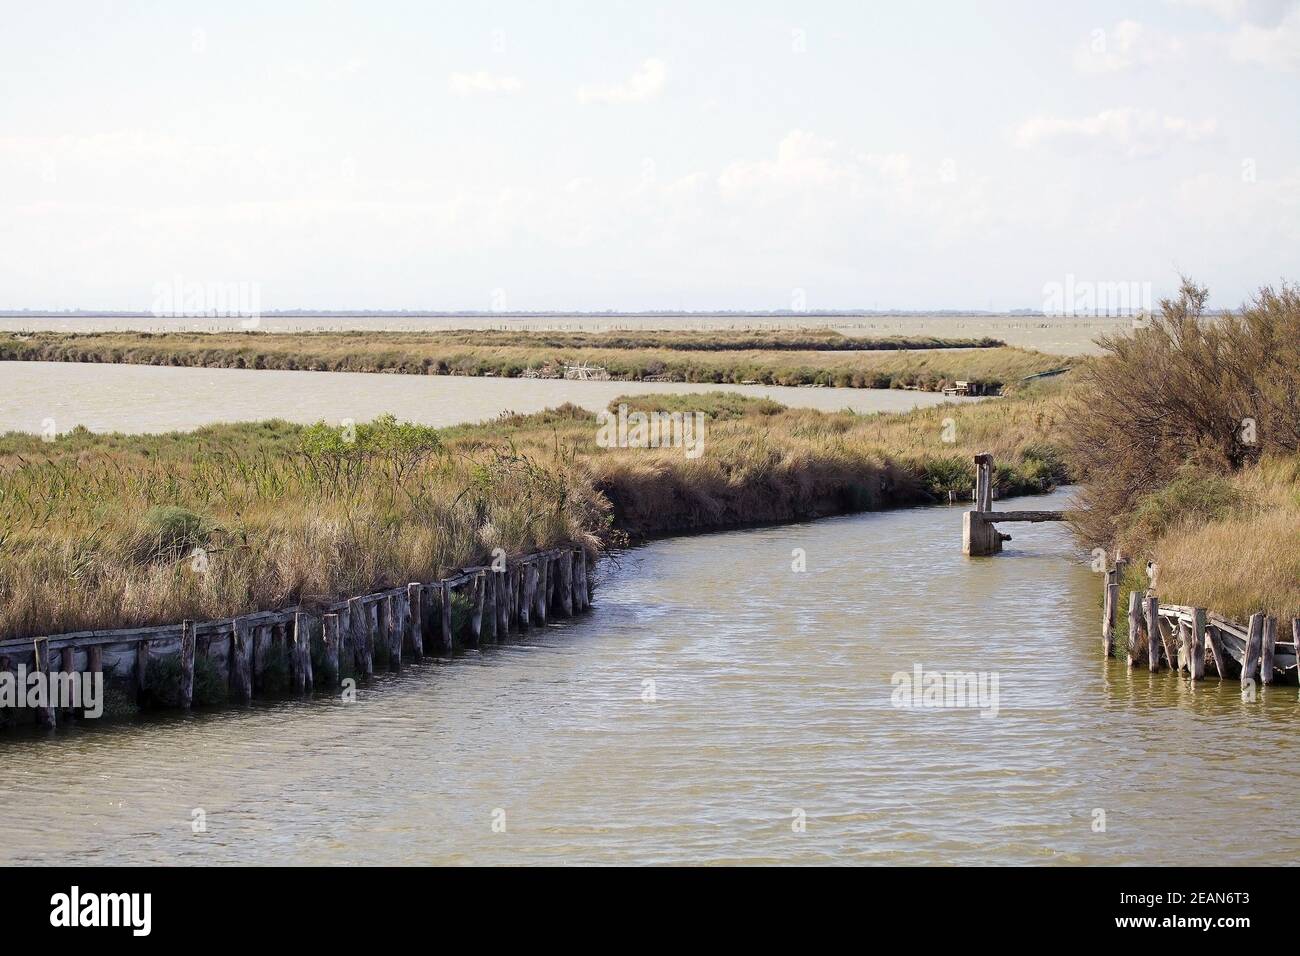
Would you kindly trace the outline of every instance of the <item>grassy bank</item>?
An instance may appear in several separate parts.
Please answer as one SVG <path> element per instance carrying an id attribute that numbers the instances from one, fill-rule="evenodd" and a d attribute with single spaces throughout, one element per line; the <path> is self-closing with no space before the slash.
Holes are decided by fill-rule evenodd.
<path id="1" fill-rule="evenodd" d="M 1060 397 L 1053 388 L 1041 394 L 892 415 L 826 414 L 728 395 L 635 397 L 623 400 L 630 408 L 703 412 L 708 422 L 703 454 L 691 459 L 679 448 L 606 448 L 598 445 L 596 416 L 574 406 L 440 431 L 384 420 L 349 431 L 276 422 L 215 426 L 192 432 L 130 437 L 76 431 L 49 443 L 28 435 L 0 435 L 0 634 L 8 637 L 220 617 L 374 590 L 483 562 L 497 546 L 515 554 L 569 542 L 597 548 L 648 535 L 885 508 L 942 499 L 949 488 L 969 493 L 973 452 L 992 449 L 1002 466 L 998 477 L 1007 492 L 1045 490 L 1064 477 L 1064 466 L 1052 443 L 1060 424 Z"/>
<path id="2" fill-rule="evenodd" d="M 939 389 L 962 379 L 992 390 L 1033 374 L 1061 367 L 1070 361 L 1033 351 L 988 344 L 994 340 L 896 339 L 858 339 L 827 333 L 792 330 L 768 333 L 708 332 L 584 333 L 483 332 L 155 333 L 136 332 L 0 334 L 0 360 L 66 361 L 233 368 L 516 377 L 531 375 L 562 377 L 565 365 L 586 364 L 603 368 L 616 380 L 709 383 Z"/>
<path id="3" fill-rule="evenodd" d="M 1286 620 L 1300 615 L 1300 291 L 1263 289 L 1238 312 L 1209 321 L 1203 315 L 1206 291 L 1186 282 L 1178 298 L 1165 301 L 1144 330 L 1103 340 L 1105 354 L 1080 368 L 1080 382 L 1069 403 L 1065 443 L 1084 480 L 1074 527 L 1086 545 L 1117 549 L 1134 560 L 1132 585 L 1144 588 L 1146 561 L 1157 563 L 1155 590 L 1163 602 L 1205 607 L 1242 620 L 1260 610 Z"/>

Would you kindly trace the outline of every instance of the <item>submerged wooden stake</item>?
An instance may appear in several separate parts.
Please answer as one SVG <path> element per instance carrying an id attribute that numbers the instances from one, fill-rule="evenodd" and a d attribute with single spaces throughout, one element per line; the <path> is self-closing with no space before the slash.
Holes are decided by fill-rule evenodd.
<path id="1" fill-rule="evenodd" d="M 330 686 L 337 686 L 339 679 L 339 670 L 341 633 L 340 618 L 338 614 L 331 613 L 323 616 L 322 621 L 322 639 L 326 669 L 327 673 L 323 676 Z"/>
<path id="2" fill-rule="evenodd" d="M 1216 671 L 1220 679 L 1228 679 L 1230 675 L 1229 655 L 1217 627 L 1211 624 L 1206 626 L 1206 636 L 1209 643 Z"/>
<path id="3" fill-rule="evenodd" d="M 423 600 L 423 585 L 417 582 L 412 582 L 407 585 L 406 607 L 408 620 L 404 632 L 407 645 L 412 652 L 414 660 L 419 661 L 423 653 L 423 624 L 422 620 Z"/>
<path id="4" fill-rule="evenodd" d="M 232 698 L 239 702 L 246 702 L 252 698 L 253 689 L 251 663 L 251 651 L 254 637 L 252 627 L 242 619 L 237 619 L 232 626 L 229 667 L 229 691 Z"/>
<path id="5" fill-rule="evenodd" d="M 1128 617 L 1129 641 L 1128 655 L 1130 668 L 1137 666 L 1141 661 L 1146 645 L 1142 635 L 1140 600 L 1139 591 L 1130 591 Z"/>
<path id="6" fill-rule="evenodd" d="M 525 562 L 523 570 L 523 579 L 519 607 L 519 615 L 521 627 L 525 628 L 530 627 L 535 597 L 534 597 L 538 584 L 538 571 L 535 563 L 531 559 Z"/>
<path id="7" fill-rule="evenodd" d="M 191 707 L 192 701 L 196 646 L 194 624 L 193 620 L 183 620 L 182 625 L 182 631 L 180 647 L 180 707 L 187 709 Z"/>
<path id="8" fill-rule="evenodd" d="M 534 623 L 538 626 L 545 626 L 548 615 L 549 582 L 548 577 L 548 560 L 543 557 L 535 562 L 537 568 L 538 578 L 535 590 L 533 613 Z"/>
<path id="9" fill-rule="evenodd" d="M 1264 612 L 1255 612 L 1250 619 L 1247 639 L 1243 657 L 1243 663 L 1240 680 L 1241 686 L 1245 687 L 1258 676 L 1263 637 L 1264 619 Z"/>
<path id="10" fill-rule="evenodd" d="M 559 586 L 561 610 L 566 617 L 572 616 L 574 612 L 573 589 L 573 554 L 572 550 L 565 550 L 559 557 L 558 563 L 559 573 Z"/>
<path id="11" fill-rule="evenodd" d="M 1263 626 L 1260 669 L 1260 679 L 1262 684 L 1271 685 L 1274 681 L 1274 663 L 1277 639 L 1277 619 L 1271 615 L 1264 619 Z"/>
<path id="12" fill-rule="evenodd" d="M 1193 608 L 1193 619 L 1190 626 L 1190 649 L 1189 670 L 1193 680 L 1202 680 L 1205 674 L 1205 635 L 1207 616 L 1206 608 Z"/>
<path id="13" fill-rule="evenodd" d="M 498 641 L 504 640 L 508 635 L 511 597 L 509 585 L 510 577 L 505 569 L 494 572 L 495 584 L 496 616 L 496 635 Z"/>
<path id="14" fill-rule="evenodd" d="M 1158 600 L 1154 595 L 1148 595 L 1145 600 L 1145 613 L 1148 641 L 1148 665 L 1151 672 L 1158 671 L 1160 663 L 1160 646 L 1161 634 L 1159 625 Z"/>
<path id="15" fill-rule="evenodd" d="M 445 653 L 453 653 L 453 643 L 451 593 L 449 584 L 445 581 L 440 581 L 440 588 L 441 649 Z"/>
<path id="16" fill-rule="evenodd" d="M 400 670 L 402 663 L 403 637 L 406 616 L 404 605 L 404 594 L 389 594 L 386 602 L 387 606 L 387 637 L 391 668 Z"/>
<path id="17" fill-rule="evenodd" d="M 474 646 L 479 646 L 480 642 L 485 602 L 485 593 L 484 572 L 477 572 L 470 584 L 470 594 L 472 605 L 470 624 L 470 633 Z"/>
<path id="18" fill-rule="evenodd" d="M 34 672 L 47 674 L 47 691 L 49 690 L 49 674 L 51 669 L 50 652 L 47 637 L 40 637 L 33 640 L 34 656 Z M 51 728 L 56 726 L 56 710 L 53 704 L 53 695 L 47 692 L 43 706 L 37 709 L 36 718 L 39 725 Z"/>
<path id="19" fill-rule="evenodd" d="M 1103 653 L 1105 657 L 1114 657 L 1114 630 L 1119 590 L 1117 569 L 1111 569 L 1106 572 L 1103 601 L 1103 612 L 1102 631 Z"/>

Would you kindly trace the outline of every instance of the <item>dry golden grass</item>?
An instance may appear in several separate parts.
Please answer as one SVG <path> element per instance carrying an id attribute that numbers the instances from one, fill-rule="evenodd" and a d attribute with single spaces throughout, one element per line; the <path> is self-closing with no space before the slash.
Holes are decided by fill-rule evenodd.
<path id="1" fill-rule="evenodd" d="M 1261 610 L 1285 622 L 1300 615 L 1300 457 L 1266 459 L 1234 480 L 1244 504 L 1231 516 L 1205 523 L 1185 522 L 1163 536 L 1153 550 L 1159 566 L 1158 591 L 1162 599 L 1172 603 L 1206 607 L 1241 621 Z M 1290 635 L 1289 625 L 1284 625 L 1285 637 Z"/>
<path id="2" fill-rule="evenodd" d="M 357 446 L 342 444 L 337 430 L 275 422 L 215 426 L 192 433 L 128 436 L 74 432 L 48 444 L 31 435 L 0 435 L 0 635 L 8 637 L 213 618 L 356 594 L 484 562 L 496 546 L 513 554 L 572 541 L 592 548 L 644 535 L 930 502 L 950 488 L 967 494 L 973 479 L 971 455 L 988 447 L 1004 450 L 999 479 L 1007 491 L 1043 491 L 1065 475 L 1049 443 L 1055 426 L 1053 395 L 945 407 L 900 415 L 825 414 L 727 395 L 627 398 L 636 407 L 696 408 L 710 416 L 703 455 L 691 460 L 681 449 L 599 448 L 595 416 L 574 406 L 437 432 L 417 426 L 384 425 Z M 196 571 L 194 549 L 198 548 L 207 564 Z"/>

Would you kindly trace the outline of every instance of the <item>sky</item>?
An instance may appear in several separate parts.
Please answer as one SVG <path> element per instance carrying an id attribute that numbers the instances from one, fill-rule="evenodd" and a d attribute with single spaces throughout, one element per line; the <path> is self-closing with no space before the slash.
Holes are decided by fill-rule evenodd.
<path id="1" fill-rule="evenodd" d="M 1038 309 L 1053 283 L 1131 283 L 1165 296 L 1185 273 L 1211 289 L 1212 304 L 1234 308 L 1262 285 L 1300 279 L 1300 0 L 1154 0 L 1150 2 L 708 3 L 274 3 L 0 2 L 0 309 L 151 309 L 162 288 L 194 283 L 255 288 L 261 309 L 599 310 L 678 309 Z"/>

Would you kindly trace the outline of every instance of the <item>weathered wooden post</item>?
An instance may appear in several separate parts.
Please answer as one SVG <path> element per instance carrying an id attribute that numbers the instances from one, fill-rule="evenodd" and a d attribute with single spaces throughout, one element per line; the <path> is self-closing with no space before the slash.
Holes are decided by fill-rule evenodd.
<path id="1" fill-rule="evenodd" d="M 142 639 L 136 644 L 135 667 L 135 677 L 138 702 L 142 703 L 147 684 L 147 667 L 150 642 L 146 639 Z"/>
<path id="2" fill-rule="evenodd" d="M 302 611 L 294 611 L 294 633 L 290 636 L 286 636 L 289 641 L 289 662 L 290 678 L 295 691 L 299 693 L 307 693 L 312 686 L 312 650 L 311 619 Z"/>
<path id="3" fill-rule="evenodd" d="M 1163 617 L 1159 617 L 1158 622 L 1160 637 L 1165 656 L 1165 660 L 1171 670 L 1178 671 L 1180 664 L 1180 657 L 1177 639 L 1172 627 Z"/>
<path id="4" fill-rule="evenodd" d="M 1102 627 L 1103 651 L 1104 657 L 1114 657 L 1114 629 L 1119 589 L 1117 568 L 1113 568 L 1106 571 L 1103 600 L 1103 618 Z"/>
<path id="5" fill-rule="evenodd" d="M 413 659 L 418 662 L 422 658 L 423 648 L 423 642 L 422 599 L 423 585 L 417 582 L 408 583 L 407 589 L 406 606 L 409 619 L 405 631 L 407 642 L 413 653 Z"/>
<path id="6" fill-rule="evenodd" d="M 534 597 L 533 618 L 537 626 L 545 626 L 548 616 L 548 603 L 550 583 L 548 576 L 548 559 L 544 555 L 535 562 L 537 567 L 538 579 Z"/>
<path id="7" fill-rule="evenodd" d="M 193 620 L 183 620 L 182 625 L 182 631 L 180 645 L 180 689 L 179 698 L 181 707 L 187 709 L 191 708 L 192 702 L 196 642 L 194 624 Z"/>
<path id="8" fill-rule="evenodd" d="M 495 582 L 496 614 L 497 619 L 496 632 L 498 641 L 504 640 L 508 636 L 511 598 L 510 589 L 510 579 L 507 571 L 503 568 L 494 572 Z"/>
<path id="9" fill-rule="evenodd" d="M 103 649 L 101 645 L 89 645 L 86 650 L 87 659 L 86 672 L 92 675 L 92 680 L 94 679 L 93 675 L 98 674 L 102 675 L 103 667 Z"/>
<path id="10" fill-rule="evenodd" d="M 530 558 L 525 561 L 524 570 L 523 586 L 521 590 L 520 611 L 520 617 L 521 627 L 526 628 L 530 626 L 539 576 L 535 561 Z"/>
<path id="11" fill-rule="evenodd" d="M 1158 598 L 1153 595 L 1148 594 L 1145 600 L 1148 643 L 1148 662 L 1150 672 L 1159 671 L 1161 634 L 1159 625 Z"/>
<path id="12" fill-rule="evenodd" d="M 51 666 L 49 642 L 47 637 L 40 637 L 33 640 L 34 656 L 34 672 L 45 675 L 47 691 L 43 705 L 37 709 L 36 717 L 38 725 L 49 728 L 56 727 L 56 709 L 53 702 Z"/>
<path id="13" fill-rule="evenodd" d="M 1218 629 L 1215 625 L 1211 624 L 1206 627 L 1206 636 L 1209 643 L 1216 671 L 1220 679 L 1227 679 L 1230 675 L 1230 657 Z"/>
<path id="14" fill-rule="evenodd" d="M 1268 615 L 1264 620 L 1263 625 L 1260 670 L 1260 679 L 1262 684 L 1271 685 L 1274 681 L 1274 663 L 1277 639 L 1277 618 Z"/>
<path id="15" fill-rule="evenodd" d="M 484 595 L 483 572 L 477 572 L 468 583 L 469 598 L 471 603 L 470 618 L 470 636 L 473 646 L 479 646 L 484 605 Z"/>
<path id="16" fill-rule="evenodd" d="M 558 560 L 559 578 L 559 589 L 561 612 L 567 617 L 571 617 L 574 613 L 573 590 L 573 550 L 565 549 L 559 556 Z"/>
<path id="17" fill-rule="evenodd" d="M 388 626 L 386 635 L 390 660 L 390 668 L 400 670 L 402 663 L 403 635 L 405 624 L 404 594 L 394 593 L 387 596 L 385 603 L 387 607 L 387 618 Z"/>
<path id="18" fill-rule="evenodd" d="M 1264 612 L 1255 612 L 1250 618 L 1247 641 L 1244 652 L 1240 683 L 1244 687 L 1258 675 L 1263 637 L 1264 619 Z"/>
<path id="19" fill-rule="evenodd" d="M 373 677 L 373 644 L 370 637 L 369 622 L 369 614 L 361 598 L 350 598 L 349 603 L 349 620 L 355 668 L 362 677 Z"/>
<path id="20" fill-rule="evenodd" d="M 484 602 L 483 635 L 489 641 L 497 641 L 497 609 L 496 584 L 497 576 L 491 569 L 480 572 L 484 582 Z"/>
<path id="21" fill-rule="evenodd" d="M 1128 623 L 1129 639 L 1128 655 L 1130 668 L 1140 664 L 1146 645 L 1142 637 L 1142 631 L 1140 603 L 1141 599 L 1138 591 L 1132 590 L 1129 595 Z"/>
<path id="22" fill-rule="evenodd" d="M 323 616 L 322 623 L 322 639 L 325 664 L 327 672 L 323 677 L 329 686 L 338 686 L 339 680 L 341 629 L 340 616 L 334 612 Z"/>
<path id="23" fill-rule="evenodd" d="M 1189 668 L 1192 679 L 1198 681 L 1204 678 L 1205 670 L 1205 635 L 1207 616 L 1206 608 L 1194 608 L 1192 621 L 1190 627 L 1190 653 Z"/>
<path id="24" fill-rule="evenodd" d="M 975 502 L 977 511 L 987 512 L 992 510 L 992 455 L 988 453 L 976 454 L 974 459 L 976 467 L 976 481 Z"/>
<path id="25" fill-rule="evenodd" d="M 440 585 L 441 648 L 444 653 L 452 653 L 454 649 L 452 621 L 452 605 L 450 585 L 446 580 L 441 580 Z"/>
<path id="26" fill-rule="evenodd" d="M 253 639 L 253 628 L 243 619 L 236 619 L 232 626 L 229 668 L 229 686 L 231 698 L 239 702 L 247 702 L 252 698 L 253 686 L 252 682 L 251 655 Z"/>

